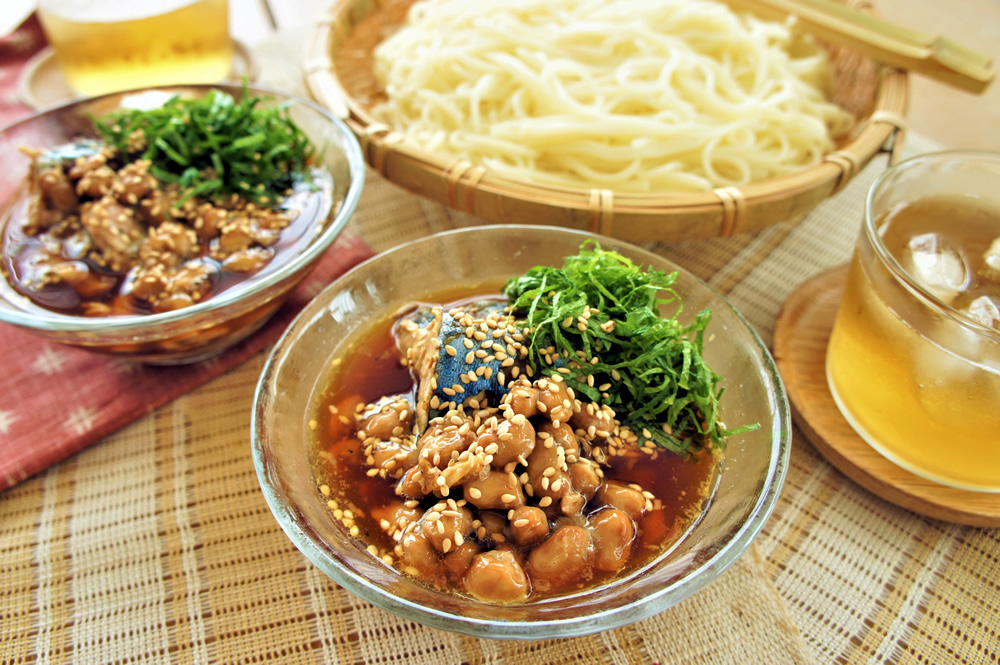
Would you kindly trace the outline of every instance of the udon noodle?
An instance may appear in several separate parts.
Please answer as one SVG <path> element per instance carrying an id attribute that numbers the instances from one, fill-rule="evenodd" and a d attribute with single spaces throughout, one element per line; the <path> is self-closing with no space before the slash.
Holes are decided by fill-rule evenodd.
<path id="1" fill-rule="evenodd" d="M 632 192 L 691 192 L 771 178 L 816 163 L 852 125 L 852 117 L 825 98 L 833 77 L 824 49 L 793 32 L 789 24 L 763 21 L 708 0 L 513 0 L 489 4 L 456 0 L 422 0 L 411 7 L 406 23 L 381 43 L 375 51 L 375 74 L 388 99 L 373 111 L 378 118 L 426 150 L 468 160 L 498 175 L 543 185 L 604 188 Z"/>

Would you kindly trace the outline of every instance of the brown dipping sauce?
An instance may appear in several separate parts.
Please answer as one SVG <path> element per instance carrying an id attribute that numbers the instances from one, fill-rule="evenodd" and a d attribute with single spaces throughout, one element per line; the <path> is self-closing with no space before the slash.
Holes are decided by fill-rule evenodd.
<path id="1" fill-rule="evenodd" d="M 341 522 L 346 531 L 363 542 L 372 554 L 398 569 L 405 568 L 398 554 L 397 543 L 379 522 L 387 507 L 402 501 L 395 491 L 397 480 L 370 475 L 363 442 L 356 436 L 355 413 L 359 405 L 369 404 L 386 395 L 414 395 L 418 386 L 409 369 L 403 366 L 394 335 L 393 321 L 383 321 L 358 337 L 332 373 L 309 413 L 316 436 L 311 452 L 319 490 L 325 496 L 333 518 Z M 625 567 L 612 573 L 595 570 L 589 579 L 545 591 L 534 584 L 526 600 L 532 602 L 600 586 L 643 570 L 694 527 L 716 487 L 721 456 L 704 451 L 694 463 L 666 450 L 658 450 L 652 455 L 633 446 L 623 449 L 620 455 L 608 455 L 603 478 L 638 485 L 655 497 L 654 507 L 635 520 L 635 535 Z M 442 565 L 442 575 L 414 575 L 432 586 L 470 596 L 464 585 L 463 574 Z M 516 550 L 519 559 L 526 561 L 533 547 L 518 547 L 508 536 L 504 548 Z M 444 499 L 431 494 L 419 501 L 419 509 L 427 509 Z M 583 517 L 601 508 L 596 495 L 583 507 Z M 489 539 L 477 539 L 474 533 L 472 538 L 484 552 L 498 546 Z M 567 523 L 568 518 L 549 513 L 550 528 Z M 502 511 L 485 511 L 466 504 L 477 518 L 486 512 L 506 514 Z M 538 496 L 527 499 L 527 505 L 538 506 Z M 450 497 L 462 500 L 460 487 Z M 521 474 L 525 467 L 519 467 L 514 473 Z"/>
<path id="2" fill-rule="evenodd" d="M 98 260 L 85 248 L 80 249 L 64 235 L 54 239 L 45 233 L 27 233 L 32 197 L 26 184 L 5 210 L 0 210 L 0 227 L 4 228 L 0 242 L 0 272 L 13 289 L 36 306 L 62 314 L 80 316 L 142 315 L 175 308 L 154 309 L 149 300 L 133 297 L 127 291 L 128 270 L 116 270 Z M 287 212 L 288 222 L 278 233 L 276 241 L 266 247 L 250 246 L 271 255 L 258 265 L 238 271 L 227 269 L 223 262 L 211 256 L 211 238 L 200 238 L 196 249 L 184 261 L 203 264 L 208 283 L 198 287 L 198 301 L 210 298 L 275 271 L 292 260 L 318 235 L 333 212 L 332 177 L 326 169 L 313 168 L 273 210 Z M 79 266 L 87 278 L 74 284 L 69 281 L 50 281 L 39 287 L 46 267 L 42 265 L 49 257 Z"/>

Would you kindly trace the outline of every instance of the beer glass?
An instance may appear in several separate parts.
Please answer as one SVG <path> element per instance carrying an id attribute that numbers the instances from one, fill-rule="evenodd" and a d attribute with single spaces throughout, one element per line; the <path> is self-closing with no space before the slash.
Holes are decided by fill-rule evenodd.
<path id="1" fill-rule="evenodd" d="M 876 180 L 867 197 L 864 219 L 827 352 L 827 380 L 839 409 L 858 434 L 884 456 L 912 472 L 942 484 L 970 490 L 1000 492 L 1000 226 L 1000 154 L 980 152 L 946 152 L 917 157 L 887 170 Z"/>
<path id="2" fill-rule="evenodd" d="M 39 0 L 39 17 L 67 82 L 76 93 L 89 96 L 138 87 L 187 83 L 212 83 L 226 79 L 232 68 L 233 48 L 228 29 L 228 0 Z"/>

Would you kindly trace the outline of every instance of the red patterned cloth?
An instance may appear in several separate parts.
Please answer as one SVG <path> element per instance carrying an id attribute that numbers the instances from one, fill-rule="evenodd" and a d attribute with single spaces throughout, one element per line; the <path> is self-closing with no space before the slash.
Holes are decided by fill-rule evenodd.
<path id="1" fill-rule="evenodd" d="M 193 365 L 170 367 L 146 366 L 46 341 L 12 326 L 0 323 L 0 345 L 5 359 L 0 376 L 0 491 L 63 459 L 201 384 L 225 372 L 276 340 L 301 308 L 325 286 L 354 266 L 372 255 L 371 249 L 353 232 L 345 232 L 329 250 L 314 270 L 263 328 L 236 346 L 216 357 Z"/>
<path id="2" fill-rule="evenodd" d="M 0 492 L 59 461 L 242 362 L 277 339 L 294 316 L 324 286 L 373 253 L 357 235 L 345 232 L 279 311 L 261 330 L 221 355 L 197 364 L 177 367 L 155 367 L 140 365 L 50 342 L 9 325 L 0 323 L 0 345 L 4 358 L 0 376 Z M 46 44 L 37 19 L 33 15 L 12 34 L 0 38 L 0 127 L 24 116 L 32 111 L 17 98 L 18 79 L 26 62 Z"/>

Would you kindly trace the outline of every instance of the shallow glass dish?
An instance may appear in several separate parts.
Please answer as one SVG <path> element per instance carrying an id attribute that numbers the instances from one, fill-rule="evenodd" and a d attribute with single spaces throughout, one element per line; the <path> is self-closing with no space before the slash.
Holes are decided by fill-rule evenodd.
<path id="1" fill-rule="evenodd" d="M 729 438 L 717 491 L 702 518 L 678 543 L 640 572 L 588 591 L 520 605 L 496 606 L 430 588 L 380 562 L 333 517 L 320 490 L 312 461 L 311 407 L 328 381 L 332 358 L 348 353 L 353 339 L 376 320 L 390 316 L 406 303 L 463 285 L 495 285 L 538 264 L 561 265 L 563 257 L 576 254 L 588 234 L 558 228 L 530 226 L 490 226 L 448 232 L 405 244 L 365 262 L 326 288 L 296 319 L 272 351 L 258 383 L 252 417 L 252 454 L 260 485 L 274 516 L 298 549 L 341 586 L 384 609 L 433 627 L 482 637 L 528 639 L 573 636 L 611 629 L 651 616 L 679 602 L 715 580 L 747 549 L 774 508 L 786 473 L 791 437 L 789 407 L 778 372 L 766 348 L 741 315 L 705 283 L 667 260 L 620 241 L 600 237 L 602 248 L 615 250 L 644 266 L 680 272 L 675 287 L 684 300 L 684 315 L 691 317 L 708 306 L 714 312 L 706 335 L 705 356 L 711 367 L 723 377 L 722 413 L 728 425 L 760 423 L 757 430 Z"/>
<path id="2" fill-rule="evenodd" d="M 178 364 L 194 362 L 215 355 L 246 337 L 264 324 L 305 277 L 338 236 L 356 208 L 364 182 L 365 167 L 357 140 L 341 121 L 313 103 L 270 90 L 249 87 L 248 94 L 265 97 L 268 104 L 287 105 L 291 116 L 317 148 L 316 166 L 325 166 L 333 177 L 332 205 L 327 220 L 311 243 L 281 265 L 192 306 L 164 313 L 91 318 L 57 313 L 34 305 L 0 277 L 0 319 L 54 341 L 152 364 Z M 160 104 L 174 94 L 192 98 L 203 96 L 211 89 L 220 89 L 239 99 L 244 92 L 240 86 L 215 84 L 161 87 L 112 94 L 76 101 L 38 113 L 0 129 L 0 234 L 22 192 L 30 161 L 19 149 L 24 146 L 47 148 L 84 136 L 94 136 L 90 116 L 99 117 L 118 108 L 142 108 Z"/>

